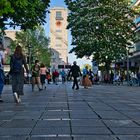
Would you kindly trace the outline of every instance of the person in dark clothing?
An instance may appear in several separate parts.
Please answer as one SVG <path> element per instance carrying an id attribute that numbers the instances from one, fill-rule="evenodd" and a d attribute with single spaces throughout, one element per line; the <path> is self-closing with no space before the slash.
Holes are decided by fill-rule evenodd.
<path id="1" fill-rule="evenodd" d="M 29 72 L 25 57 L 25 56 L 22 52 L 22 47 L 18 45 L 15 49 L 14 53 L 11 57 L 10 62 L 10 73 L 12 81 L 12 89 L 15 102 L 17 103 L 21 102 L 20 95 L 24 95 L 23 91 L 24 81 L 24 67 L 27 73 Z"/>
<path id="2" fill-rule="evenodd" d="M 110 77 L 110 83 L 113 84 L 114 76 L 114 74 L 111 70 Z"/>
<path id="3" fill-rule="evenodd" d="M 1 94 L 2 96 L 2 93 L 4 85 L 4 68 L 3 64 L 5 63 L 5 58 L 4 47 L 1 41 L 0 44 L 0 102 L 3 102 L 2 98 Z"/>
<path id="4" fill-rule="evenodd" d="M 74 80 L 73 79 L 73 84 L 72 89 L 74 89 L 76 85 L 76 89 L 77 91 L 79 89 L 79 87 L 78 83 L 77 78 L 82 75 L 80 69 L 80 67 L 76 65 L 76 60 L 75 62 L 74 60 L 73 65 L 70 70 L 68 76 L 72 76 Z"/>

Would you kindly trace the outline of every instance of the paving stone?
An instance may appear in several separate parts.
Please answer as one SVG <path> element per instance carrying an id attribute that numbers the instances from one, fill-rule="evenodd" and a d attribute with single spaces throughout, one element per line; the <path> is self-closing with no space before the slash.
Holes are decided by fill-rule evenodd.
<path id="1" fill-rule="evenodd" d="M 91 109 L 85 110 L 87 109 L 83 109 L 79 110 L 81 109 L 77 110 L 72 110 L 74 109 L 70 110 L 70 114 L 95 114 Z"/>
<path id="2" fill-rule="evenodd" d="M 72 140 L 72 138 L 70 137 L 47 137 L 35 136 L 36 137 L 31 137 L 30 140 Z"/>
<path id="3" fill-rule="evenodd" d="M 69 121 L 65 120 L 42 120 L 38 121 L 38 123 L 36 124 L 36 128 L 44 128 L 53 126 L 54 127 L 65 127 L 63 126 L 68 127 L 69 127 Z"/>
<path id="4" fill-rule="evenodd" d="M 27 140 L 28 136 L 0 136 L 0 140 Z"/>
<path id="5" fill-rule="evenodd" d="M 121 127 L 117 128 L 111 127 L 110 129 L 115 133 L 113 134 L 120 135 L 135 135 L 140 134 L 140 127 L 134 127 L 128 128 L 130 127 L 124 128 Z"/>
<path id="6" fill-rule="evenodd" d="M 15 120 L 7 121 L 2 125 L 0 126 L 3 128 L 31 128 L 35 125 L 36 121 L 32 120 L 25 120 L 19 119 L 21 120 Z"/>
<path id="7" fill-rule="evenodd" d="M 47 110 L 68 110 L 68 107 L 47 107 Z"/>
<path id="8" fill-rule="evenodd" d="M 83 135 L 79 136 L 74 136 L 74 140 L 117 140 L 115 136 L 111 136 L 110 134 L 110 136 L 106 135 L 101 136 L 99 135 L 89 135 L 81 136 Z"/>
<path id="9" fill-rule="evenodd" d="M 129 118 L 120 113 L 116 111 L 97 111 L 96 111 L 98 115 L 99 113 L 99 116 L 103 119 L 127 119 Z"/>
<path id="10" fill-rule="evenodd" d="M 69 113 L 65 111 L 60 110 L 58 111 L 49 111 L 45 112 L 42 116 L 41 119 L 54 119 L 61 118 L 59 119 L 64 118 L 69 118 Z"/>
<path id="11" fill-rule="evenodd" d="M 95 114 L 74 114 L 70 115 L 71 119 L 98 119 L 99 117 Z"/>
<path id="12" fill-rule="evenodd" d="M 43 114 L 44 115 L 51 115 L 49 116 L 53 115 L 51 116 L 56 115 L 68 115 L 69 114 L 68 111 L 64 111 L 60 110 L 61 111 L 48 111 Z"/>
<path id="13" fill-rule="evenodd" d="M 121 135 L 117 137 L 120 139 L 118 140 L 140 140 L 140 137 L 139 137 L 135 135 Z"/>
<path id="14" fill-rule="evenodd" d="M 72 134 L 75 135 L 104 135 L 111 134 L 111 132 L 105 127 L 90 127 L 86 126 L 82 127 L 81 126 L 79 127 L 72 127 Z"/>
<path id="15" fill-rule="evenodd" d="M 40 118 L 40 117 L 33 115 L 28 116 L 26 115 L 17 115 L 12 118 L 14 119 L 31 119 L 36 120 Z"/>
<path id="16" fill-rule="evenodd" d="M 47 116 L 44 115 L 40 118 L 42 119 L 69 119 L 69 115 L 63 115 L 65 114 L 61 115 L 45 115 Z"/>
<path id="17" fill-rule="evenodd" d="M 60 126 L 56 127 L 57 126 L 53 127 L 41 128 L 37 128 L 33 129 L 32 134 L 33 135 L 55 135 L 59 134 L 66 135 L 70 134 L 70 128 L 68 127 L 58 127 Z"/>
<path id="18" fill-rule="evenodd" d="M 18 135 L 18 136 L 25 135 L 30 135 L 28 134 L 32 131 L 31 130 L 30 128 L 0 128 L 0 136 L 7 136 L 7 135 L 11 136 Z"/>
<path id="19" fill-rule="evenodd" d="M 136 110 L 138 111 L 123 111 L 123 113 L 133 119 L 139 119 L 140 113 L 140 111 Z"/>
<path id="20" fill-rule="evenodd" d="M 140 126 L 135 123 L 131 120 L 103 120 L 107 126 L 112 127 L 140 127 Z"/>
<path id="21" fill-rule="evenodd" d="M 101 127 L 106 126 L 100 121 L 102 120 L 94 119 L 84 119 L 86 120 L 82 119 L 78 119 L 80 120 L 77 119 L 75 120 L 71 120 L 71 124 L 73 127 L 76 126 L 83 126 L 87 127 L 88 126 L 92 126 L 94 127 L 103 126 Z"/>
<path id="22" fill-rule="evenodd" d="M 11 119 L 16 113 L 13 111 L 1 111 L 0 114 L 0 120 L 11 120 Z"/>

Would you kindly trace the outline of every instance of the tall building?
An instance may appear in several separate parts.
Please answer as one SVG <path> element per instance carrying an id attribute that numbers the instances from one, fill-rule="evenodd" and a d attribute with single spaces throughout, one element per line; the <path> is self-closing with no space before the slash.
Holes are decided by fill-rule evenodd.
<path id="1" fill-rule="evenodd" d="M 137 37 L 137 41 L 135 42 L 136 44 L 136 51 L 140 51 L 140 14 L 138 15 L 137 16 L 135 20 L 136 28 L 135 32 L 136 30 Z M 140 7 L 140 0 L 138 0 L 135 2 L 135 6 Z"/>
<path id="2" fill-rule="evenodd" d="M 131 62 L 132 64 L 132 62 L 135 63 L 135 67 L 137 67 L 140 71 L 140 14 L 138 15 L 137 15 L 135 20 L 136 30 L 135 28 L 136 36 L 136 42 L 133 43 L 135 43 L 134 47 L 135 45 L 135 51 L 133 53 L 132 57 L 130 58 Z M 140 5 L 140 0 L 133 0 L 133 7 L 137 9 Z"/>
<path id="3" fill-rule="evenodd" d="M 52 68 L 53 69 L 57 69 L 59 65 L 64 65 L 68 63 L 68 30 L 66 29 L 67 27 L 67 19 L 68 13 L 67 9 L 60 7 L 55 7 L 50 10 L 50 46 L 52 54 L 51 64 Z"/>

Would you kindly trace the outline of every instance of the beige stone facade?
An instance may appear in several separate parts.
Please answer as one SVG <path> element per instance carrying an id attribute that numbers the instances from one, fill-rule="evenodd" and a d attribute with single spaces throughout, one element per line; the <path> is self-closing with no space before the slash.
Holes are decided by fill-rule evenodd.
<path id="1" fill-rule="evenodd" d="M 58 67 L 58 65 L 64 65 L 68 63 L 67 61 L 68 59 L 68 30 L 66 29 L 67 25 L 67 17 L 68 13 L 67 9 L 59 7 L 55 7 L 50 10 L 51 14 L 50 12 L 50 47 L 52 50 L 52 59 L 51 63 L 52 67 L 53 68 L 57 69 Z"/>
<path id="2" fill-rule="evenodd" d="M 4 46 L 7 47 L 9 47 L 11 43 L 11 41 L 17 40 L 16 39 L 16 32 L 18 31 L 10 30 L 5 30 L 4 42 Z"/>

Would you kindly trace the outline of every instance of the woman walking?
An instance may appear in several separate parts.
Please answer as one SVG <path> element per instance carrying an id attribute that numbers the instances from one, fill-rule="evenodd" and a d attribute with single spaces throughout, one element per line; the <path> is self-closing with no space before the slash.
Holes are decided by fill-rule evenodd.
<path id="1" fill-rule="evenodd" d="M 42 88 L 42 89 L 45 88 L 46 90 L 46 84 L 44 88 L 44 86 L 47 72 L 48 72 L 46 66 L 42 63 L 40 66 L 40 77 Z"/>
<path id="2" fill-rule="evenodd" d="M 90 88 L 92 84 L 89 78 L 89 74 L 88 67 L 87 65 L 83 70 L 83 82 L 82 83 L 85 89 L 88 89 L 89 86 Z"/>
<path id="3" fill-rule="evenodd" d="M 40 87 L 40 69 L 39 60 L 35 60 L 35 63 L 32 68 L 32 91 L 34 91 L 35 84 L 37 84 L 37 86 L 40 92 L 42 89 Z"/>
<path id="4" fill-rule="evenodd" d="M 18 45 L 15 50 L 13 55 L 11 56 L 10 63 L 10 73 L 12 81 L 12 89 L 14 98 L 16 103 L 17 103 L 21 102 L 20 95 L 24 95 L 23 89 L 24 83 L 24 67 L 26 71 L 28 74 L 28 68 L 27 66 L 25 57 L 22 52 L 22 47 Z"/>

